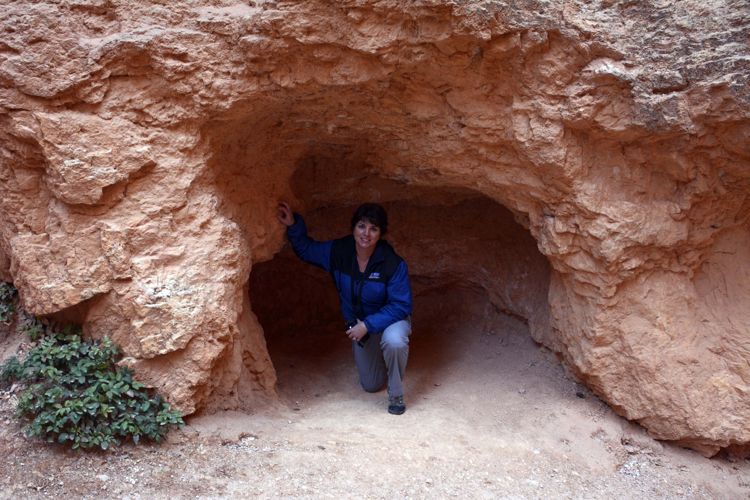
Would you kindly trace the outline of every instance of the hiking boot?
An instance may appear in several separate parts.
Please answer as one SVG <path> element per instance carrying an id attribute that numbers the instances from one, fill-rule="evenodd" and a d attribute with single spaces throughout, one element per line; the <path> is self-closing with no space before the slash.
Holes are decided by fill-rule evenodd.
<path id="1" fill-rule="evenodd" d="M 389 396 L 389 402 L 388 411 L 390 414 L 399 415 L 403 414 L 405 412 L 406 408 L 404 401 L 403 396 Z"/>

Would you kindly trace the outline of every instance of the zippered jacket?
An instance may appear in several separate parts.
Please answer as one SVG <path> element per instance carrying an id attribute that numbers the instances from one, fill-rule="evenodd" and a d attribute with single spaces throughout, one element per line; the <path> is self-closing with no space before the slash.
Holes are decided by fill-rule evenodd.
<path id="1" fill-rule="evenodd" d="M 369 333 L 379 333 L 392 324 L 409 316 L 412 311 L 412 296 L 406 263 L 395 251 L 387 241 L 379 240 L 364 272 L 358 279 L 359 272 L 353 235 L 334 240 L 318 241 L 309 238 L 304 220 L 299 214 L 294 213 L 294 224 L 287 227 L 287 236 L 297 256 L 307 262 L 322 268 L 330 273 L 338 291 L 342 313 L 347 323 L 357 319 L 363 320 Z"/>

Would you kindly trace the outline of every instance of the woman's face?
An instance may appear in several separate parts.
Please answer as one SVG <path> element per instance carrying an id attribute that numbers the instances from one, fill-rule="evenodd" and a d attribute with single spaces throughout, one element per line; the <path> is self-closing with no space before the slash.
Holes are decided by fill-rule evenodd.
<path id="1" fill-rule="evenodd" d="M 358 249 L 369 251 L 369 250 L 373 250 L 381 236 L 380 228 L 366 220 L 362 219 L 356 224 L 353 231 L 353 235 Z"/>

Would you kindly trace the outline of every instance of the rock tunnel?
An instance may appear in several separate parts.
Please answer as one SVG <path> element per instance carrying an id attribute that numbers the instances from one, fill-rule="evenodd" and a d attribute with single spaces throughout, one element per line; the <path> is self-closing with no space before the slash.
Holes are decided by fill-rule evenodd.
<path id="1" fill-rule="evenodd" d="M 412 351 L 428 368 L 452 362 L 441 358 L 451 355 L 445 345 L 460 343 L 463 336 L 502 332 L 497 317 L 504 314 L 519 318 L 534 332 L 549 332 L 548 292 L 550 273 L 548 262 L 539 252 L 529 232 L 515 221 L 513 214 L 496 202 L 471 191 L 421 189 L 375 177 L 363 177 L 353 183 L 344 176 L 362 170 L 343 164 L 326 165 L 318 159 L 308 158 L 295 174 L 293 185 L 301 187 L 295 195 L 307 208 L 307 220 L 313 235 L 319 239 L 336 238 L 347 232 L 349 215 L 356 207 L 348 204 L 351 200 L 332 199 L 326 189 L 332 182 L 358 186 L 354 191 L 385 198 L 391 220 L 388 239 L 409 263 L 414 300 Z M 271 358 L 275 366 L 282 362 L 294 367 L 311 366 L 306 376 L 331 376 L 331 370 L 319 361 L 341 351 L 348 361 L 350 355 L 341 336 L 342 328 L 337 296 L 327 273 L 299 261 L 288 246 L 273 258 L 253 267 L 250 283 L 250 300 L 265 334 Z M 296 380 L 294 376 L 287 382 L 279 375 L 279 391 Z M 318 176 L 325 182 L 313 181 Z M 460 352 L 452 355 L 461 358 Z"/>
<path id="2" fill-rule="evenodd" d="M 17 285 L 23 305 L 34 314 L 78 318 L 90 336 L 112 336 L 126 352 L 125 363 L 187 413 L 228 408 L 254 409 L 276 399 L 276 375 L 267 345 L 277 341 L 279 332 L 336 323 L 336 302 L 325 280 L 292 260 L 275 216 L 277 200 L 286 199 L 308 216 L 318 238 L 341 235 L 352 208 L 366 199 L 386 205 L 393 219 L 392 240 L 410 264 L 424 331 L 438 331 L 441 303 L 462 303 L 460 293 L 478 294 L 489 308 L 526 320 L 533 339 L 557 353 L 575 375 L 620 414 L 645 426 L 653 436 L 713 454 L 723 448 L 746 452 L 750 437 L 750 198 L 748 76 L 745 56 L 747 15 L 729 0 L 711 4 L 712 14 L 685 21 L 681 3 L 655 11 L 631 2 L 514 2 L 338 2 L 335 7 L 326 2 L 190 2 L 165 9 L 114 1 L 101 4 L 40 2 L 25 7 L 45 23 L 30 24 L 29 12 L 10 9 L 0 63 L 3 86 L 0 96 L 0 277 Z"/>
<path id="3" fill-rule="evenodd" d="M 261 200 L 267 213 L 266 226 L 259 229 L 248 206 L 257 206 L 258 182 L 305 214 L 314 238 L 325 239 L 340 237 L 348 231 L 348 220 L 356 205 L 367 200 L 382 203 L 391 214 L 391 228 L 387 237 L 409 264 L 416 305 L 415 318 L 422 336 L 451 335 L 446 309 L 452 309 L 452 322 L 476 323 L 476 332 L 489 331 L 495 314 L 508 314 L 525 321 L 536 340 L 551 337 L 548 298 L 550 266 L 528 229 L 528 216 L 521 212 L 515 213 L 478 190 L 474 182 L 449 181 L 441 186 L 414 183 L 409 180 L 421 167 L 417 159 L 411 158 L 408 146 L 382 138 L 390 133 L 387 127 L 373 131 L 368 106 L 361 106 L 362 117 L 356 116 L 358 97 L 331 95 L 311 98 L 304 104 L 292 106 L 299 98 L 285 96 L 285 105 L 265 106 L 261 121 L 253 122 L 242 117 L 211 125 L 212 174 L 205 181 L 218 187 L 225 216 L 237 222 L 251 247 L 254 232 L 278 233 L 282 228 L 273 216 L 277 199 L 267 197 Z M 335 342 L 332 332 L 340 333 L 341 321 L 336 293 L 325 273 L 299 261 L 288 246 L 277 247 L 271 250 L 259 248 L 261 255 L 253 262 L 248 288 L 249 306 L 257 320 L 253 331 L 261 330 L 271 355 L 295 351 L 287 344 L 305 340 L 305 352 L 297 352 L 299 357 L 315 356 L 315 349 L 330 350 L 331 345 L 317 345 L 304 335 L 319 335 L 322 344 Z M 328 108 L 340 109 L 333 123 L 316 119 L 317 113 L 331 113 Z M 398 154 L 400 175 L 395 176 L 383 166 Z M 367 134 L 336 125 L 336 120 L 353 121 Z M 320 105 L 324 100 L 349 98 L 347 105 Z"/>

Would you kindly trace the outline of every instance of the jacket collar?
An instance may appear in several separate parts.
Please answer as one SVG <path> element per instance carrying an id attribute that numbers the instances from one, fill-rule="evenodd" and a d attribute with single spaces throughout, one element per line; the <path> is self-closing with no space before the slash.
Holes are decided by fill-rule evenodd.
<path id="1" fill-rule="evenodd" d="M 368 262 L 368 266 L 374 263 L 384 262 L 388 253 L 393 251 L 391 246 L 386 240 L 380 239 L 377 243 L 374 251 L 369 261 Z M 352 251 L 356 254 L 356 244 L 352 235 L 348 235 L 348 240 L 349 238 Z"/>

